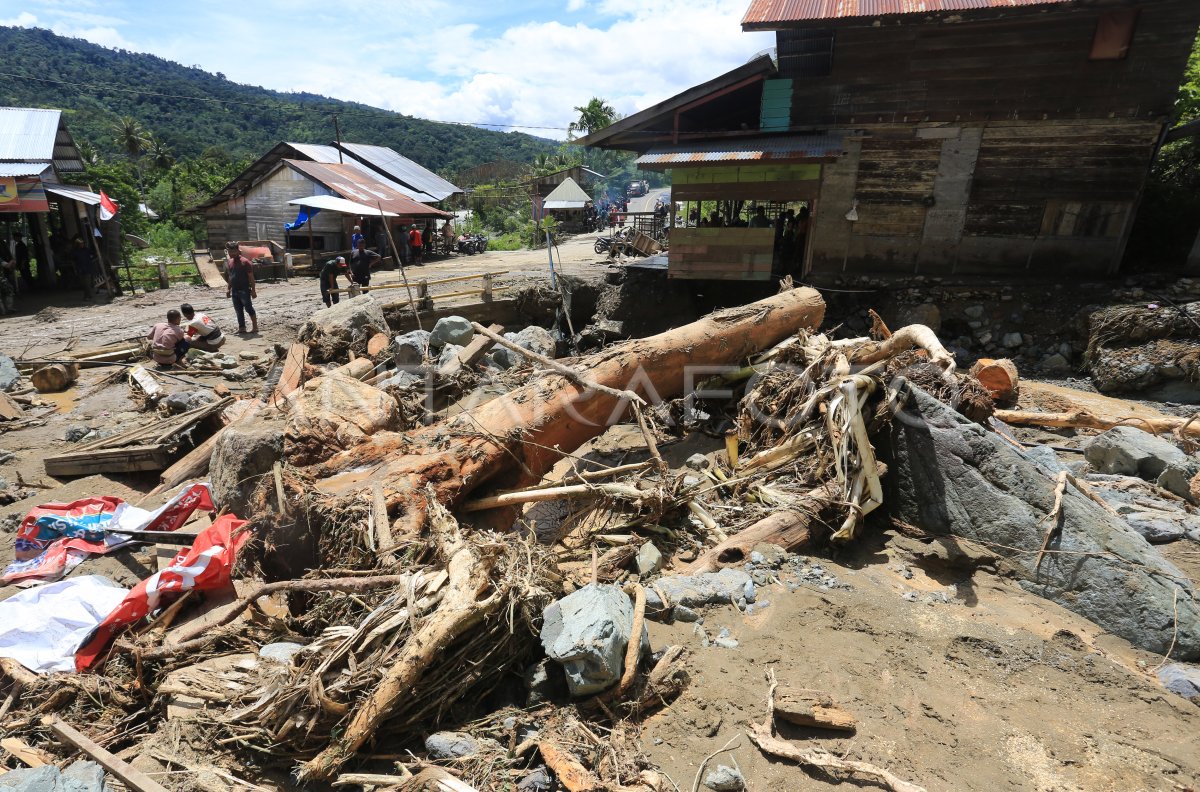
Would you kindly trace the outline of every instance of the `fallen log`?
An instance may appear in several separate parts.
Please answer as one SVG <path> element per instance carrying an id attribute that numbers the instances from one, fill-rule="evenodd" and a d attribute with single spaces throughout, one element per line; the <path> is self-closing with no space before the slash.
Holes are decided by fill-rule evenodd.
<path id="1" fill-rule="evenodd" d="M 834 705 L 830 696 L 820 691 L 781 687 L 776 692 L 774 711 L 777 717 L 795 725 L 854 732 L 858 723 L 854 715 Z"/>
<path id="2" fill-rule="evenodd" d="M 78 366 L 74 364 L 55 363 L 36 369 L 30 377 L 32 383 L 39 393 L 58 392 L 64 390 L 76 380 L 78 375 Z"/>
<path id="3" fill-rule="evenodd" d="M 494 481 L 507 489 L 535 485 L 558 460 L 621 419 L 632 404 L 630 389 L 650 400 L 674 398 L 685 390 L 689 366 L 734 365 L 757 350 L 765 349 L 801 329 L 818 326 L 824 314 L 824 303 L 817 291 L 802 287 L 741 307 L 718 312 L 696 322 L 653 337 L 618 344 L 586 359 L 587 382 L 603 389 L 604 393 L 582 384 L 583 374 L 546 373 L 519 389 L 445 421 L 405 435 L 385 434 L 335 456 L 322 465 L 311 469 L 317 491 L 347 503 L 361 500 L 361 491 L 377 481 L 384 487 L 390 512 L 402 514 L 407 533 L 420 534 L 425 524 L 425 484 L 432 484 L 436 500 L 454 507 L 477 486 Z M 497 509 L 495 519 L 507 529 L 513 512 Z"/>
<path id="4" fill-rule="evenodd" d="M 996 359 L 982 358 L 972 366 L 970 372 L 989 392 L 995 401 L 1002 404 L 1014 404 L 1018 400 L 1020 380 L 1018 370 L 1010 359 Z"/>
<path id="5" fill-rule="evenodd" d="M 1132 415 L 1121 417 L 1100 416 L 1086 410 L 1053 413 L 1016 410 L 996 410 L 994 417 L 1006 423 L 1029 426 L 1060 428 L 1087 428 L 1105 431 L 1118 426 L 1134 426 L 1152 434 L 1172 433 L 1179 430 L 1190 437 L 1200 437 L 1200 422 L 1195 422 L 1191 419 L 1165 415 L 1161 418 Z"/>
<path id="6" fill-rule="evenodd" d="M 857 365 L 865 365 L 888 359 L 902 352 L 912 349 L 923 349 L 928 353 L 930 361 L 942 368 L 945 376 L 952 376 L 956 369 L 955 357 L 946 350 L 937 336 L 930 328 L 923 325 L 909 325 L 899 329 L 882 341 L 864 341 L 860 339 L 834 343 L 835 348 L 846 346 L 850 347 L 849 358 L 850 362 Z"/>

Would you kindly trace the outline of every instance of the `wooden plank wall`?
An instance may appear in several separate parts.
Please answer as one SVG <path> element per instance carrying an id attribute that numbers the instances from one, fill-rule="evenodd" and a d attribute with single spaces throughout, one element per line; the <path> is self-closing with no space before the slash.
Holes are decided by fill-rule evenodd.
<path id="1" fill-rule="evenodd" d="M 283 245 L 285 241 L 284 224 L 295 220 L 300 206 L 287 203 L 290 200 L 307 197 L 325 190 L 306 176 L 284 165 L 248 191 L 245 198 L 246 210 L 245 223 L 248 234 L 254 238 L 269 239 Z M 343 239 L 344 234 L 341 216 L 334 212 L 322 211 L 312 221 L 312 231 L 315 236 L 325 236 L 325 250 L 332 250 L 348 247 L 348 239 Z M 297 234 L 307 239 L 308 229 L 301 229 Z"/>
<path id="2" fill-rule="evenodd" d="M 952 24 L 919 18 L 910 22 L 873 26 L 875 19 L 863 19 L 864 25 L 840 25 L 836 28 L 832 74 L 827 77 L 809 77 L 788 73 L 788 59 L 782 60 L 780 78 L 793 79 L 791 124 L 796 128 L 891 122 L 955 121 L 961 123 L 1007 119 L 1134 118 L 1162 120 L 1170 114 L 1200 19 L 1200 3 L 1195 0 L 1161 0 L 1140 4 L 1141 12 L 1127 59 L 1090 62 L 1089 56 L 1099 16 L 1112 2 L 1077 8 L 1031 12 L 1011 11 L 994 20 L 960 19 Z M 794 33 L 778 32 L 781 49 Z"/>

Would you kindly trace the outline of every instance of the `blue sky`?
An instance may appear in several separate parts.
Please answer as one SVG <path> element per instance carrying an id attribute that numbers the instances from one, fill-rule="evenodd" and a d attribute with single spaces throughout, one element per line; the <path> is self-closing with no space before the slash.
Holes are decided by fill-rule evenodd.
<path id="1" fill-rule="evenodd" d="M 309 91 L 437 120 L 480 122 L 562 128 L 576 116 L 571 108 L 600 95 L 625 115 L 740 65 L 775 42 L 771 33 L 741 33 L 739 22 L 749 0 L 538 0 L 520 3 L 426 0 L 418 3 L 370 0 L 345 5 L 309 0 L 206 0 L 198 4 L 127 0 L 0 0 L 0 24 L 42 27 L 107 46 L 152 53 L 180 63 L 222 73 L 234 81 L 281 90 Z M 537 134 L 562 138 L 566 131 L 529 129 Z"/>

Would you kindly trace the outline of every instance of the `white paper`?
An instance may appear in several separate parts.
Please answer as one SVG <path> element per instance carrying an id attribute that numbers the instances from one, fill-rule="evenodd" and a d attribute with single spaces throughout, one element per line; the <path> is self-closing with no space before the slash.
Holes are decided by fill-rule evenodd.
<path id="1" fill-rule="evenodd" d="M 39 673 L 58 671 L 75 672 L 75 652 L 92 631 L 124 598 L 128 591 L 104 577 L 95 575 L 70 578 L 24 591 L 0 602 L 0 656 L 13 658 L 30 670 Z"/>

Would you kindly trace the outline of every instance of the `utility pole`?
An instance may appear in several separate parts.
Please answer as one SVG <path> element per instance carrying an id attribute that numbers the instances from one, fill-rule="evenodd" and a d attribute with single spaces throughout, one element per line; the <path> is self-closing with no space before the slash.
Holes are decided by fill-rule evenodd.
<path id="1" fill-rule="evenodd" d="M 343 154 L 341 146 L 340 124 L 339 123 L 338 114 L 334 113 L 333 116 L 333 120 L 335 128 L 335 137 L 339 158 L 339 164 L 344 164 Z"/>

